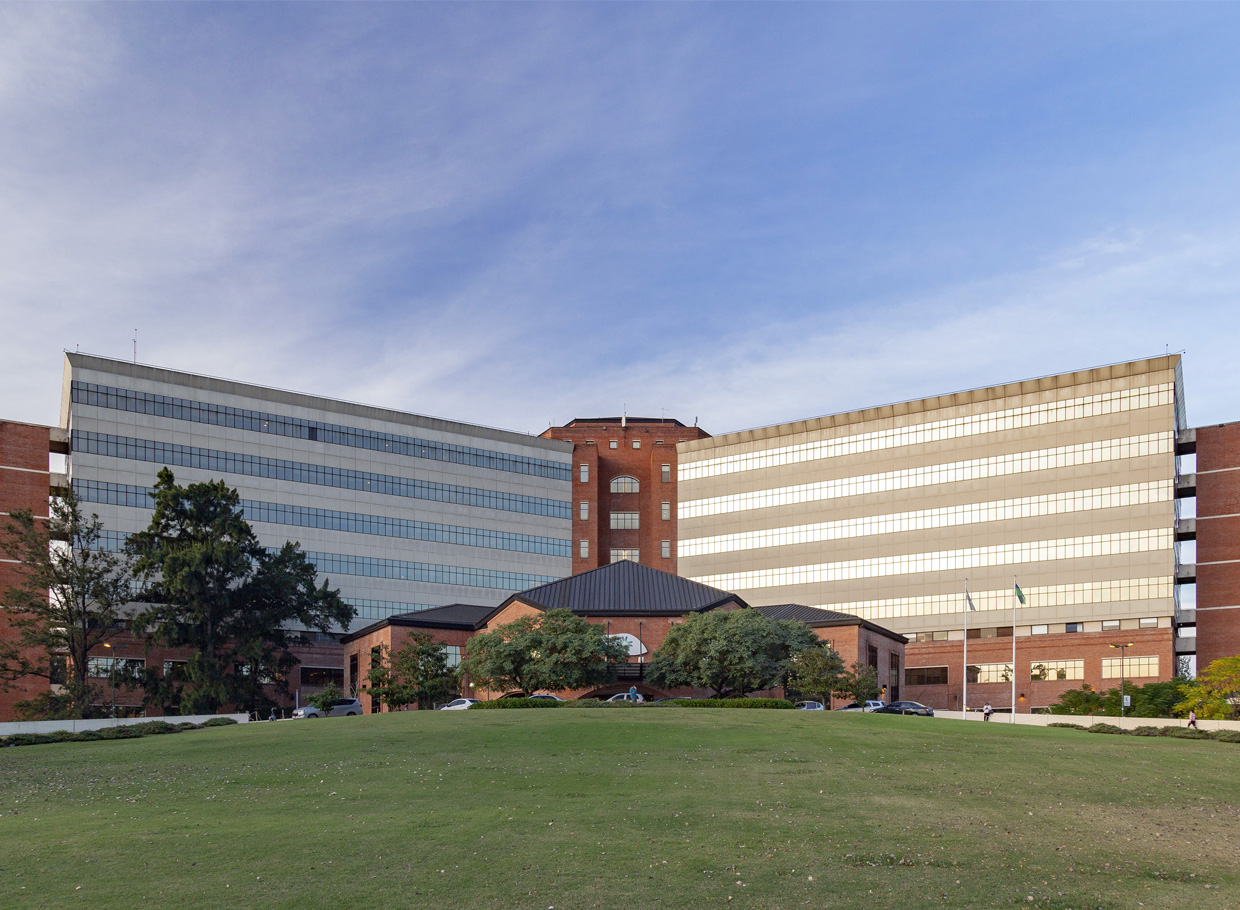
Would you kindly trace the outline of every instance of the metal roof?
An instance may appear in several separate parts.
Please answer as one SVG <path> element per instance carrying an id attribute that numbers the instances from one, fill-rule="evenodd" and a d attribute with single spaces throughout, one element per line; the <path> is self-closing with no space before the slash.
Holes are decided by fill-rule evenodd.
<path id="1" fill-rule="evenodd" d="M 567 609 L 579 615 L 680 615 L 712 609 L 727 603 L 748 606 L 739 596 L 627 560 L 618 562 L 521 592 L 509 598 L 506 604 L 515 600 L 546 609 Z"/>
<path id="2" fill-rule="evenodd" d="M 755 609 L 772 619 L 779 620 L 791 619 L 802 622 L 811 628 L 853 625 L 858 625 L 902 643 L 908 642 L 905 636 L 854 615 L 794 603 L 775 605 L 759 606 Z"/>
<path id="3" fill-rule="evenodd" d="M 482 628 L 490 617 L 497 611 L 498 607 L 464 604 L 457 604 L 393 615 L 342 637 L 342 643 L 356 639 L 389 625 L 398 626 L 465 630 L 476 631 Z"/>

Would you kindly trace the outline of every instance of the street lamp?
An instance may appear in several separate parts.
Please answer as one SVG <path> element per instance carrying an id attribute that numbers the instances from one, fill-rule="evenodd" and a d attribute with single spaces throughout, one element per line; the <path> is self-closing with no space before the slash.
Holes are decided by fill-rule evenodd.
<path id="1" fill-rule="evenodd" d="M 1121 722 L 1124 717 L 1124 652 L 1128 647 L 1132 647 L 1134 643 L 1129 642 L 1124 644 L 1110 644 L 1109 647 L 1113 649 L 1117 649 L 1121 650 Z"/>
<path id="2" fill-rule="evenodd" d="M 112 700 L 111 715 L 114 722 L 116 718 L 116 704 L 115 700 L 116 688 L 115 684 L 116 680 L 115 673 L 115 652 L 113 646 L 109 643 L 103 642 L 102 647 L 107 648 L 111 652 L 110 665 L 111 698 Z"/>

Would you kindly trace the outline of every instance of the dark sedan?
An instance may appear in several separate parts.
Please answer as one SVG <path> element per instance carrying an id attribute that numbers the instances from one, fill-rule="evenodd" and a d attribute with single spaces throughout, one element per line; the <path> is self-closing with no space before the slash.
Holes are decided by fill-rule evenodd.
<path id="1" fill-rule="evenodd" d="M 926 716 L 930 717 L 934 716 L 933 708 L 914 701 L 896 701 L 877 709 L 872 713 L 882 713 Z"/>

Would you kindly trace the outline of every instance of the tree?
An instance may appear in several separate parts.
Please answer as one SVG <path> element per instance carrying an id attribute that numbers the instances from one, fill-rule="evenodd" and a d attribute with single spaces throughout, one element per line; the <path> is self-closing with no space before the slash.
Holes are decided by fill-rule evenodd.
<path id="1" fill-rule="evenodd" d="M 1172 680 L 1137 686 L 1127 682 L 1122 693 L 1130 697 L 1131 705 L 1123 710 L 1123 714 L 1130 717 L 1171 717 L 1174 709 L 1182 700 L 1186 681 L 1180 677 Z M 1082 684 L 1081 688 L 1068 690 L 1062 693 L 1057 703 L 1050 706 L 1050 713 L 1059 715 L 1100 716 L 1121 716 L 1121 690 L 1117 687 L 1102 692 L 1094 690 L 1089 684 Z"/>
<path id="2" fill-rule="evenodd" d="M 36 699 L 17 706 L 24 716 L 84 717 L 90 714 L 94 691 L 89 682 L 89 651 L 114 637 L 121 628 L 123 607 L 130 599 L 131 588 L 128 561 L 119 554 L 107 551 L 102 544 L 103 526 L 97 515 L 83 517 L 78 496 L 70 490 L 51 500 L 48 521 L 40 521 L 27 510 L 13 511 L 5 525 L 1 551 L 17 563 L 18 584 L 5 592 L 5 603 L 15 638 L 0 642 L 0 685 L 7 688 L 18 679 L 34 677 L 65 684 L 63 694 L 43 693 Z"/>
<path id="3" fill-rule="evenodd" d="M 876 669 L 858 661 L 854 661 L 849 670 L 841 675 L 839 684 L 834 693 L 839 698 L 849 698 L 856 703 L 864 705 L 865 701 L 878 699 L 880 692 Z"/>
<path id="4" fill-rule="evenodd" d="M 346 627 L 355 613 L 326 582 L 316 587 L 316 571 L 297 544 L 289 542 L 274 553 L 263 547 L 242 515 L 239 495 L 221 480 L 178 486 L 170 469 L 163 468 L 153 492 L 154 512 L 148 529 L 130 536 L 125 549 L 134 559 L 134 571 L 143 584 L 142 598 L 149 606 L 135 617 L 135 624 L 159 644 L 169 647 L 190 647 L 194 652 L 175 680 L 163 681 L 159 697 L 179 700 L 182 713 L 212 713 L 225 704 L 245 705 L 254 712 L 270 703 L 261 690 L 266 682 L 280 679 L 297 661 L 289 652 L 290 635 L 286 627 L 296 625 L 326 632 L 337 626 Z"/>
<path id="5" fill-rule="evenodd" d="M 685 622 L 672 627 L 651 663 L 648 678 L 654 685 L 666 688 L 689 686 L 711 690 L 715 697 L 742 696 L 748 692 L 766 689 L 783 682 L 789 669 L 792 656 L 816 644 L 818 638 L 802 623 L 791 620 L 773 620 L 756 610 L 742 609 L 691 614 Z"/>
<path id="6" fill-rule="evenodd" d="M 441 701 L 456 688 L 456 674 L 447 666 L 447 654 L 443 645 L 426 632 L 414 632 L 398 652 L 393 653 L 382 644 L 372 656 L 365 687 L 372 697 L 394 710 L 412 703 L 424 710 L 433 708 L 436 702 Z"/>
<path id="7" fill-rule="evenodd" d="M 789 687 L 816 697 L 829 707 L 830 697 L 839 687 L 844 673 L 844 660 L 826 641 L 819 645 L 808 647 L 793 656 L 791 668 L 787 683 Z"/>
<path id="8" fill-rule="evenodd" d="M 307 703 L 320 711 L 324 716 L 328 716 L 335 703 L 342 698 L 341 691 L 334 683 L 330 683 L 318 692 L 308 698 Z"/>
<path id="9" fill-rule="evenodd" d="M 613 664 L 627 661 L 628 651 L 624 643 L 607 635 L 603 627 L 591 623 L 567 610 L 555 609 L 533 616 L 525 616 L 469 640 L 460 672 L 468 674 L 476 685 L 496 691 L 516 689 L 528 696 L 540 689 L 557 690 L 590 688 L 614 680 Z"/>
<path id="10" fill-rule="evenodd" d="M 1226 719 L 1240 717 L 1240 704 L 1236 701 L 1240 693 L 1240 655 L 1213 660 L 1190 684 L 1186 682 L 1182 689 L 1183 699 L 1176 707 L 1177 714 L 1185 715 L 1192 709 L 1202 719 Z"/>

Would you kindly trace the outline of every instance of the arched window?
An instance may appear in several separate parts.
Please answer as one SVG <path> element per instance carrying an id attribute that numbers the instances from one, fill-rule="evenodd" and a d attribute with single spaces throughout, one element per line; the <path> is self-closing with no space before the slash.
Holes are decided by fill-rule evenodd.
<path id="1" fill-rule="evenodd" d="M 612 479 L 610 483 L 610 493 L 635 493 L 639 491 L 639 483 L 637 479 L 631 476 L 625 475 L 621 475 Z"/>

